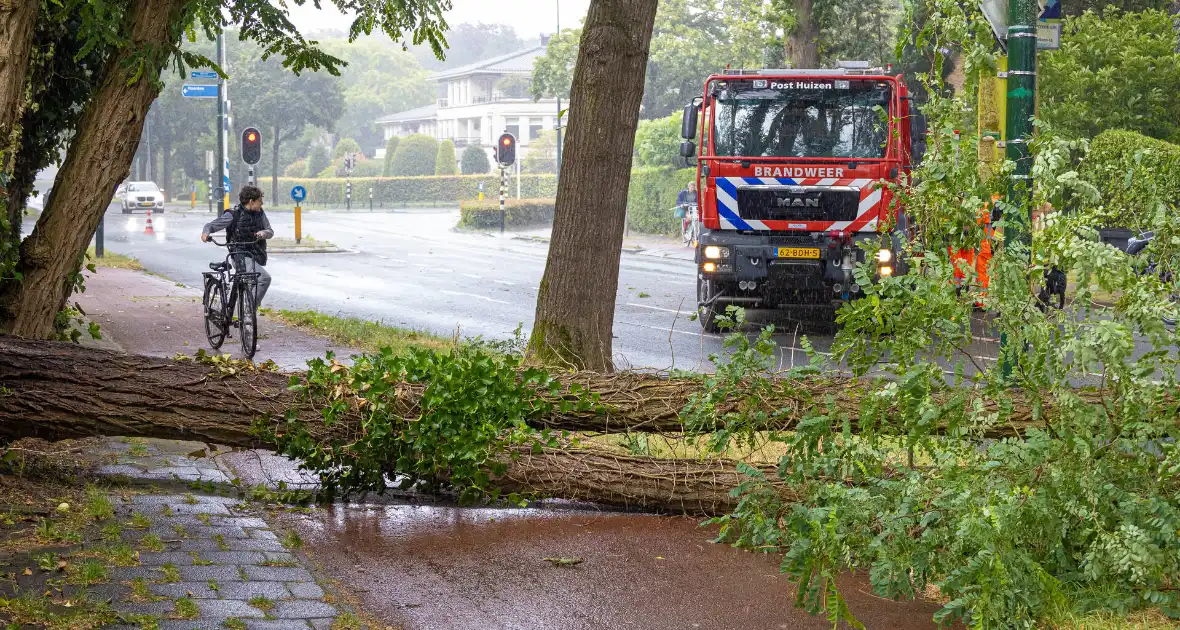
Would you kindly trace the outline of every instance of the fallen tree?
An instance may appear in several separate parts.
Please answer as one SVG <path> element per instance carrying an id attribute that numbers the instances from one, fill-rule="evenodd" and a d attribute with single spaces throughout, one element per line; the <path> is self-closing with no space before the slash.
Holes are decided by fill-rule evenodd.
<path id="1" fill-rule="evenodd" d="M 306 423 L 317 440 L 344 436 L 354 424 L 346 421 L 331 428 L 321 426 L 319 407 L 301 402 L 289 387 L 291 375 L 259 369 L 248 370 L 240 363 L 201 362 L 122 354 L 68 344 L 0 337 L 0 439 L 35 437 L 52 440 L 98 435 L 118 435 L 191 439 L 234 446 L 257 447 L 266 445 L 251 430 L 251 420 L 262 417 L 280 418 L 289 411 Z M 556 409 L 529 422 L 537 428 L 608 433 L 634 432 L 681 433 L 685 430 L 680 411 L 703 389 L 701 380 L 630 372 L 606 375 L 585 372 L 558 376 L 567 394 L 574 385 L 598 396 L 594 409 Z M 788 430 L 818 409 L 829 405 L 835 422 L 858 417 L 866 395 L 872 391 L 874 383 L 836 377 L 758 382 L 717 404 L 716 417 L 754 405 L 767 414 L 766 429 Z M 1006 421 L 984 431 L 979 437 L 1011 437 L 1044 422 L 1034 419 L 1034 406 L 1016 396 Z M 406 384 L 402 389 L 400 416 L 415 418 L 422 384 Z M 984 409 L 996 411 L 996 402 L 982 398 Z M 1098 402 L 1098 394 L 1081 392 L 1082 396 Z"/>

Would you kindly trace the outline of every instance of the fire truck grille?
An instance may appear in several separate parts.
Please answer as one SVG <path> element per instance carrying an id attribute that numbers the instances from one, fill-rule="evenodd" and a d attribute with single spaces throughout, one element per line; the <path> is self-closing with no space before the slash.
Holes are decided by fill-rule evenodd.
<path id="1" fill-rule="evenodd" d="M 860 201 L 859 192 L 847 190 L 828 190 L 805 188 L 799 191 L 773 188 L 738 188 L 737 199 L 740 214 L 743 219 L 765 221 L 852 221 L 856 219 Z"/>

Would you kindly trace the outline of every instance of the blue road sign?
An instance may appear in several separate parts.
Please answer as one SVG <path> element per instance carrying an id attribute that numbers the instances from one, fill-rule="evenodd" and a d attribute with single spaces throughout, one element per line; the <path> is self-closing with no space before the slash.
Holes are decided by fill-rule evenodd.
<path id="1" fill-rule="evenodd" d="M 214 79 L 218 78 L 217 72 L 212 71 L 191 71 L 190 77 L 194 79 Z"/>
<path id="2" fill-rule="evenodd" d="M 217 98 L 219 93 L 217 84 L 211 84 L 207 85 L 201 84 L 184 84 L 182 87 L 182 96 L 192 98 Z"/>
<path id="3" fill-rule="evenodd" d="M 306 197 L 307 193 L 306 189 L 302 186 L 294 186 L 291 191 L 291 196 L 294 201 L 299 202 L 303 201 Z"/>

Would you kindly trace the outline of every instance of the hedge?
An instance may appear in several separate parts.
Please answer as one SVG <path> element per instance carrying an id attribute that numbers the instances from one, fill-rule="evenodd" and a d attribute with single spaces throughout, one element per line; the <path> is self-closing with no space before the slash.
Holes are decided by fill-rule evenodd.
<path id="1" fill-rule="evenodd" d="M 672 211 L 680 191 L 686 188 L 689 181 L 694 181 L 696 177 L 696 168 L 681 169 L 663 168 L 641 168 L 632 171 L 628 196 L 628 220 L 630 230 L 643 233 L 666 235 L 680 235 L 681 220 L 676 218 Z"/>
<path id="2" fill-rule="evenodd" d="M 498 203 L 499 174 L 478 175 L 383 178 L 353 178 L 353 201 L 367 205 L 369 187 L 373 187 L 374 203 L 379 207 L 401 206 L 407 204 L 451 204 L 477 199 L 478 183 L 483 183 L 488 202 Z M 628 202 L 628 220 L 631 231 L 650 234 L 679 235 L 681 221 L 674 217 L 672 210 L 678 194 L 696 176 L 695 169 L 656 168 L 632 170 Z M 287 178 L 278 180 L 282 196 L 295 185 L 303 185 L 308 193 L 305 204 L 343 206 L 345 201 L 345 178 Z M 556 195 L 556 177 L 551 174 L 521 175 L 521 197 L 531 199 L 553 199 Z M 509 193 L 515 202 L 516 181 L 514 176 L 509 181 Z"/>
<path id="3" fill-rule="evenodd" d="M 504 220 L 506 228 L 520 228 L 541 227 L 551 225 L 553 220 L 555 199 L 511 199 L 505 201 L 505 213 Z M 498 200 L 466 201 L 460 204 L 461 217 L 457 227 L 463 229 L 498 229 L 501 224 L 500 206 Z"/>
<path id="4" fill-rule="evenodd" d="M 454 204 L 461 201 L 478 199 L 478 183 L 483 183 L 486 198 L 499 198 L 499 174 L 488 175 L 401 177 L 395 178 L 373 177 L 352 177 L 353 201 L 363 200 L 367 203 L 369 187 L 373 187 L 374 203 L 382 207 L 397 206 L 408 204 Z M 288 191 L 296 185 L 304 186 L 308 194 L 305 204 L 337 205 L 342 206 L 345 201 L 345 178 L 279 178 L 280 191 Z M 534 198 L 553 198 L 556 194 L 556 180 L 554 175 L 521 175 L 521 197 Z M 509 192 L 515 198 L 516 184 L 515 177 L 510 179 Z"/>
<path id="5" fill-rule="evenodd" d="M 1156 199 L 1169 206 L 1180 204 L 1180 146 L 1129 131 L 1109 130 L 1100 134 L 1091 141 L 1090 148 L 1082 163 L 1081 176 L 1098 187 L 1102 195 L 1102 207 L 1086 211 L 1095 217 L 1095 228 L 1113 228 L 1149 229 L 1155 220 L 1151 215 Z"/>

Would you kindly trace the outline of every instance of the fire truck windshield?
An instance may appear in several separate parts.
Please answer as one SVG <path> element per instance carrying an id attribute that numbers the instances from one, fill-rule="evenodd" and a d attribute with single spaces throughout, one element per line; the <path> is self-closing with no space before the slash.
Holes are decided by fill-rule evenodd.
<path id="1" fill-rule="evenodd" d="M 713 83 L 714 111 L 714 149 L 717 156 L 777 157 L 884 158 L 888 136 L 887 118 L 891 97 L 890 84 L 876 80 L 822 80 L 745 79 Z"/>

